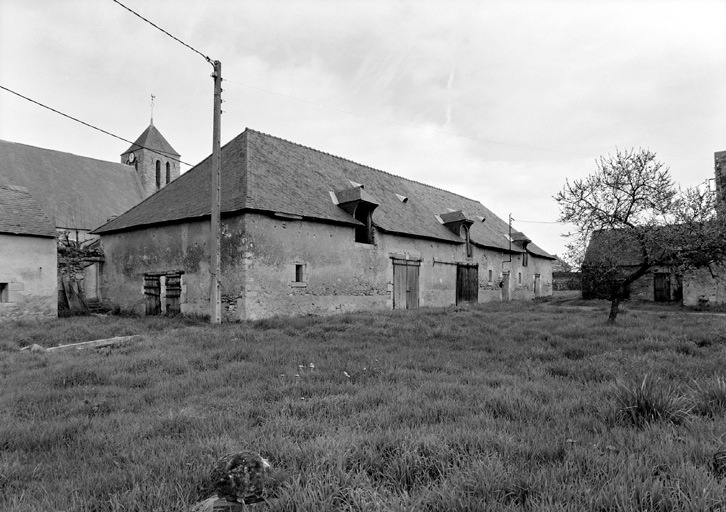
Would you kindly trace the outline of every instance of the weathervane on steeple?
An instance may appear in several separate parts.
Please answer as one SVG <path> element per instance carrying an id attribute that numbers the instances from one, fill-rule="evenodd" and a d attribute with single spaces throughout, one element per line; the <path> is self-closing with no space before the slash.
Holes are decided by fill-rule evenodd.
<path id="1" fill-rule="evenodd" d="M 150 124 L 154 125 L 153 124 L 153 109 L 154 105 L 155 95 L 151 94 L 151 104 L 150 102 L 151 108 L 151 120 Z"/>

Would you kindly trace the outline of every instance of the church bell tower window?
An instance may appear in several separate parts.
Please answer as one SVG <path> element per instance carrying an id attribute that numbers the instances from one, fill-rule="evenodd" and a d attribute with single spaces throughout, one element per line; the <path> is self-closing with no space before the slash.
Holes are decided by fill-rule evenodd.
<path id="1" fill-rule="evenodd" d="M 156 160 L 156 189 L 159 190 L 161 186 L 161 164 L 159 160 Z"/>

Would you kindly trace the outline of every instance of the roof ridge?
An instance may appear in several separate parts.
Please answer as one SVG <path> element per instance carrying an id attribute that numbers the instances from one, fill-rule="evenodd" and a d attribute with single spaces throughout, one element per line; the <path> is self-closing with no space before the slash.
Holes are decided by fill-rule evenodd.
<path id="1" fill-rule="evenodd" d="M 60 154 L 67 155 L 78 158 L 83 158 L 88 160 L 92 160 L 109 164 L 112 164 L 125 167 L 129 167 L 121 162 L 116 162 L 108 160 L 103 160 L 99 158 L 91 157 L 54 149 L 47 148 L 23 143 L 0 139 L 0 142 L 22 146 L 30 148 L 37 150 L 47 151 Z"/>
<path id="2" fill-rule="evenodd" d="M 353 160 L 330 153 L 292 141 L 247 127 L 244 131 L 249 131 L 261 135 L 275 139 L 321 154 L 333 157 L 356 165 L 362 167 L 391 176 L 433 189 L 455 195 L 464 199 L 482 204 L 481 201 L 476 200 L 451 191 L 402 176 L 357 162 Z"/>

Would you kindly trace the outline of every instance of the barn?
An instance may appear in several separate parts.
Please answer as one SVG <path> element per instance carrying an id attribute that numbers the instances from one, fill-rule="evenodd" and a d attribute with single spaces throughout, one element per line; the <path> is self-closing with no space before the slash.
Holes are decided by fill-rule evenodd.
<path id="1" fill-rule="evenodd" d="M 480 202 L 247 128 L 222 148 L 221 282 L 224 320 L 258 319 L 278 315 L 325 314 L 344 311 L 410 308 L 517 299 L 529 299 L 552 294 L 552 256 L 491 212 Z M 211 157 L 208 158 L 124 214 L 97 229 L 105 257 L 101 289 L 103 299 L 123 310 L 149 314 L 169 313 L 208 314 L 210 303 L 210 264 Z"/>

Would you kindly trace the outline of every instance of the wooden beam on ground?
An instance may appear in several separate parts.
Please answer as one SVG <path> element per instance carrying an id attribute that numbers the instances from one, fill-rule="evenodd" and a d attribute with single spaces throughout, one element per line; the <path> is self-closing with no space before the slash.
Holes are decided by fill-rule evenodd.
<path id="1" fill-rule="evenodd" d="M 141 339 L 141 335 L 133 335 L 129 336 L 123 336 L 105 339 L 56 346 L 47 348 L 46 351 L 54 351 L 72 349 L 101 348 L 115 346 L 130 342 L 136 339 Z"/>

